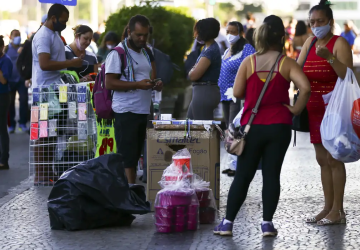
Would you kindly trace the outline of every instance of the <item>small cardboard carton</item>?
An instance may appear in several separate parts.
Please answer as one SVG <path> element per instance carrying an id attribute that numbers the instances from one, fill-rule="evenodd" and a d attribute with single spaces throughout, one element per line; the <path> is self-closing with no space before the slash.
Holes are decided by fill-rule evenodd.
<path id="1" fill-rule="evenodd" d="M 219 134 L 214 126 L 210 126 L 210 130 L 208 132 L 204 127 L 204 125 L 191 125 L 190 133 L 190 137 L 184 137 L 186 134 L 184 125 L 155 125 L 155 129 L 149 129 L 147 133 L 147 165 L 148 169 L 147 190 L 147 199 L 152 205 L 151 209 L 153 210 L 154 203 L 157 192 L 161 189 L 160 185 L 158 183 L 161 179 L 164 169 L 172 163 L 172 157 L 179 149 L 187 148 L 191 154 L 191 160 L 193 172 L 201 177 L 206 181 L 210 181 L 210 187 L 213 191 L 217 205 L 219 208 L 220 188 L 220 142 Z"/>

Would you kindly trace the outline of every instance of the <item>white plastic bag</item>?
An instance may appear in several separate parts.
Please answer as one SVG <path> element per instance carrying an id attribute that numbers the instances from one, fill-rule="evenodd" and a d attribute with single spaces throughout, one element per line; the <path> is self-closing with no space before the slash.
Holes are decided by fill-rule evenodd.
<path id="1" fill-rule="evenodd" d="M 236 170 L 237 162 L 237 156 L 235 155 L 228 154 L 227 164 L 228 168 L 235 171 Z"/>
<path id="2" fill-rule="evenodd" d="M 338 78 L 336 85 L 332 93 L 320 128 L 323 145 L 334 158 L 345 163 L 354 162 L 360 160 L 360 142 L 359 138 L 360 132 L 360 123 L 358 123 L 358 117 L 360 117 L 360 109 L 359 105 L 360 99 L 360 89 L 355 76 L 351 69 L 348 68 L 345 79 Z M 326 105 L 326 100 L 329 94 L 324 96 L 324 101 Z"/>
<path id="3" fill-rule="evenodd" d="M 236 129 L 237 128 L 241 126 L 241 125 L 240 123 L 244 108 L 242 108 L 235 118 L 234 117 L 233 123 Z"/>
<path id="4" fill-rule="evenodd" d="M 237 100 L 236 99 L 233 95 L 233 88 L 228 88 L 226 92 L 224 93 L 227 97 L 228 99 L 232 99 L 232 100 L 235 104 Z"/>

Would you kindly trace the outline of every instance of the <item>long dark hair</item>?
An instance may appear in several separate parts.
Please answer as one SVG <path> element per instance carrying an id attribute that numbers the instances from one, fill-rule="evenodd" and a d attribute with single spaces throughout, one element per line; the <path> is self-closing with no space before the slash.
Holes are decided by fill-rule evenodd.
<path id="1" fill-rule="evenodd" d="M 100 46 L 100 48 L 105 49 L 106 49 L 106 42 L 109 41 L 113 41 L 117 46 L 120 42 L 118 35 L 115 32 L 111 31 L 109 31 L 105 36 Z"/>
<path id="2" fill-rule="evenodd" d="M 0 47 L 4 47 L 4 39 L 3 41 L 4 36 L 0 35 Z M 0 52 L 2 52 L 1 50 Z"/>
<path id="3" fill-rule="evenodd" d="M 304 21 L 298 21 L 298 22 L 295 28 L 295 36 L 301 36 L 307 34 L 307 26 Z"/>
<path id="4" fill-rule="evenodd" d="M 255 48 L 254 37 L 255 28 L 249 28 L 246 33 L 245 37 L 246 39 L 249 43 L 249 44 Z"/>
<path id="5" fill-rule="evenodd" d="M 228 26 L 229 25 L 237 27 L 239 33 L 240 39 L 234 44 L 233 45 L 230 52 L 231 52 L 231 55 L 235 55 L 243 50 L 245 44 L 248 44 L 248 41 L 240 34 L 244 32 L 244 30 L 243 26 L 240 22 L 234 21 L 233 22 L 229 22 Z"/>

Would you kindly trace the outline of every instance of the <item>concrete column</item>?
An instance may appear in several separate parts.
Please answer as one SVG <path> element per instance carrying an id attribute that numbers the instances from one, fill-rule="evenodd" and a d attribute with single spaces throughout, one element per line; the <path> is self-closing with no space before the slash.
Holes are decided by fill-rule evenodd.
<path id="1" fill-rule="evenodd" d="M 96 31 L 98 28 L 98 0 L 92 0 L 91 3 L 91 26 L 94 31 Z"/>

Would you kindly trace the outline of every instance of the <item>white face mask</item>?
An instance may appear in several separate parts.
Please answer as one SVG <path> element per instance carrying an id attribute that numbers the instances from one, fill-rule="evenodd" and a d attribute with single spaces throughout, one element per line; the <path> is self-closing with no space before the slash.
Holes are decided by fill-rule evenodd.
<path id="1" fill-rule="evenodd" d="M 318 39 L 322 39 L 329 33 L 331 29 L 330 22 L 328 24 L 324 26 L 316 27 L 311 28 L 311 29 L 313 33 Z"/>
<path id="2" fill-rule="evenodd" d="M 230 34 L 228 34 L 227 37 L 228 42 L 231 44 L 235 44 L 240 38 L 240 37 L 238 34 L 237 36 Z"/>
<path id="3" fill-rule="evenodd" d="M 113 49 L 115 46 L 113 45 L 106 45 L 109 50 Z"/>
<path id="4" fill-rule="evenodd" d="M 197 43 L 201 44 L 201 45 L 205 44 L 205 41 L 200 40 L 199 41 L 197 37 L 196 39 Z"/>

